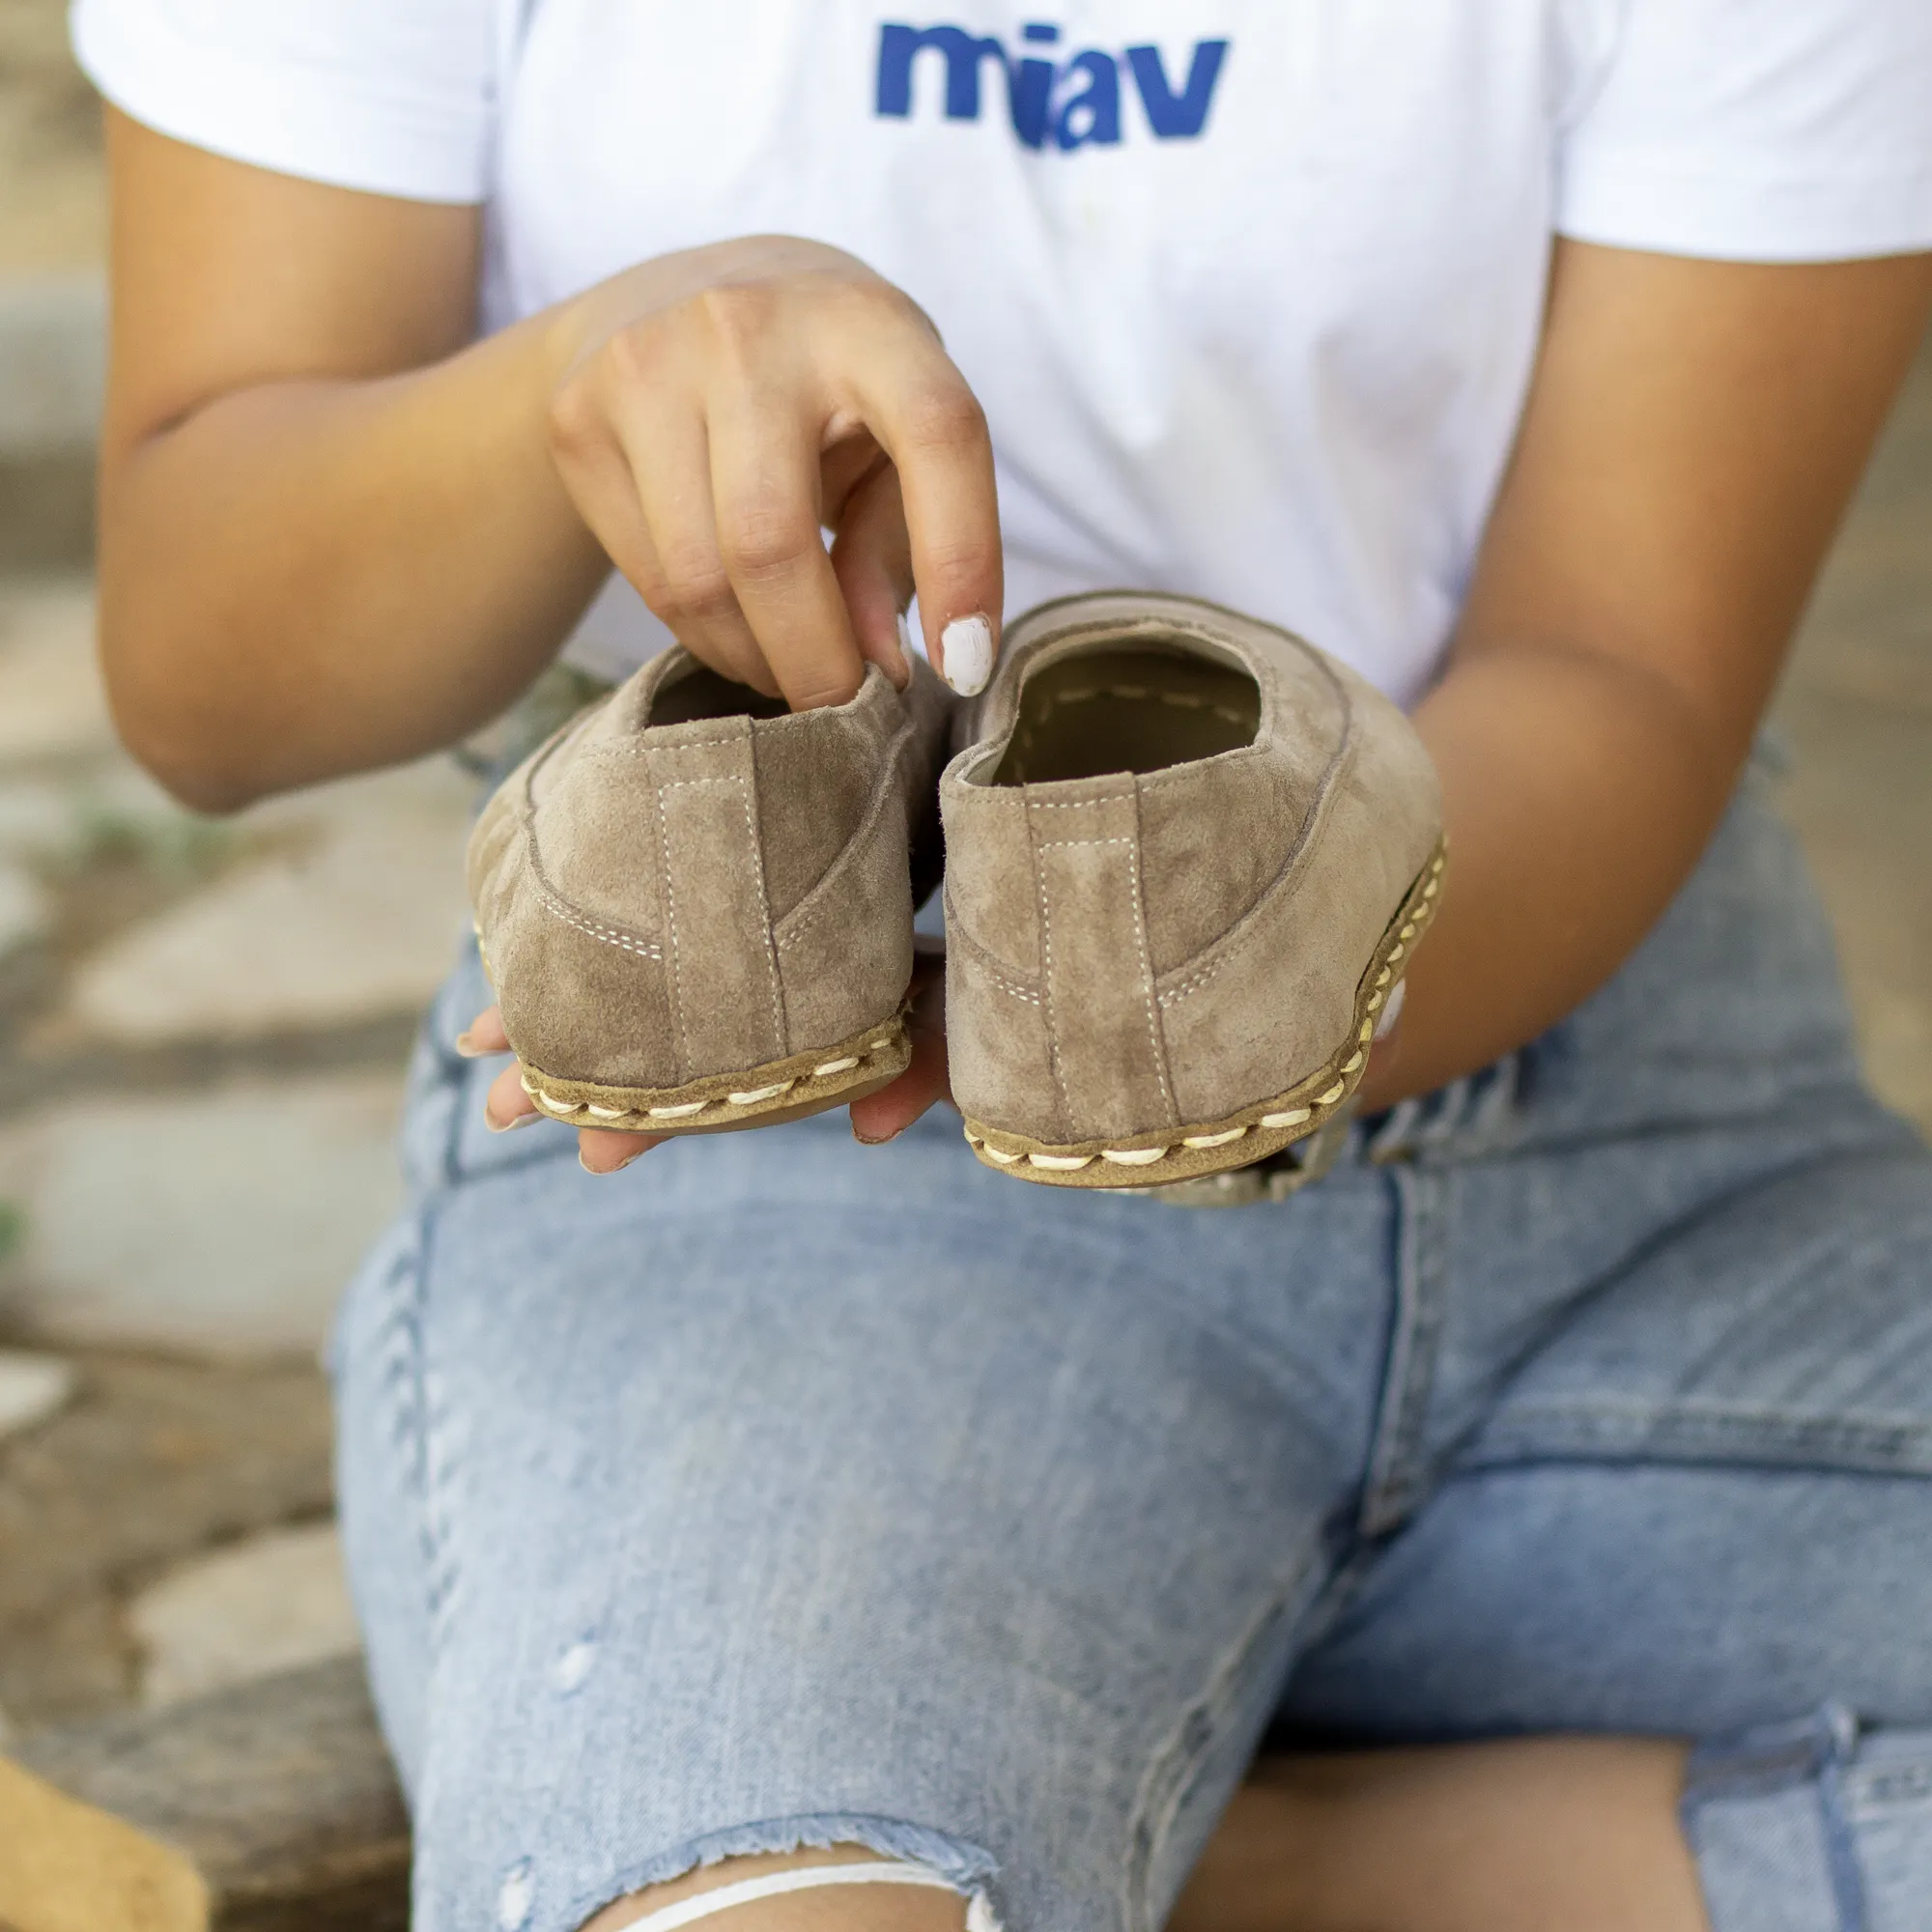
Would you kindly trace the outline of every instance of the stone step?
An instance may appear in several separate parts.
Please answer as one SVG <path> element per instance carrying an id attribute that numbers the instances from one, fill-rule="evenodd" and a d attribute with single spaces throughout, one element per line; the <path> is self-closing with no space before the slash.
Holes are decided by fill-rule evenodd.
<path id="1" fill-rule="evenodd" d="M 409 1824 L 369 1701 L 359 1661 L 343 1661 L 293 1672 L 150 1714 L 120 1717 L 38 1735 L 16 1753 L 21 1767 L 71 1797 L 113 1814 L 186 1857 L 209 1889 L 211 1932 L 404 1932 L 408 1918 Z"/>

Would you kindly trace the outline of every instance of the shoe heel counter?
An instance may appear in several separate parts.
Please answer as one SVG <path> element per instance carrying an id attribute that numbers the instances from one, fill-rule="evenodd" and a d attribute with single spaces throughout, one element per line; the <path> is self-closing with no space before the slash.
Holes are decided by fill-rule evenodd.
<path id="1" fill-rule="evenodd" d="M 479 915 L 508 1030 L 527 1063 L 555 1078 L 659 1089 L 763 1064 L 786 1052 L 762 868 L 748 720 L 708 724 L 646 748 L 633 742 L 574 757 L 529 796 L 515 837 L 482 825 L 472 848 L 479 862 Z"/>
<path id="2" fill-rule="evenodd" d="M 1138 784 L 1108 781 L 1120 788 L 1073 798 L 1028 796 L 1042 966 L 1041 989 L 1056 1082 L 1065 1109 L 1065 1137 L 1075 1142 L 1148 1134 L 1179 1124 L 1149 939 Z"/>
<path id="3" fill-rule="evenodd" d="M 955 786 L 947 794 L 949 935 L 961 933 L 959 972 L 950 977 L 949 1037 L 954 1043 L 954 1091 L 971 1119 L 1049 1143 L 1143 1134 L 1176 1122 L 1164 1035 L 1154 985 L 1142 884 L 1138 788 L 1112 779 L 1022 788 Z"/>
<path id="4" fill-rule="evenodd" d="M 774 950 L 790 1051 L 801 1052 L 830 1045 L 895 1011 L 905 994 L 913 970 L 913 908 L 904 812 L 895 794 L 858 828 L 831 870 L 773 929 Z"/>
<path id="5" fill-rule="evenodd" d="M 653 1087 L 675 1082 L 676 1051 L 662 946 L 645 931 L 611 921 L 569 899 L 548 874 L 530 817 L 521 806 L 497 796 L 477 825 L 469 849 L 472 904 L 484 958 L 511 1039 L 526 1064 L 556 1079 L 601 1080 Z"/>

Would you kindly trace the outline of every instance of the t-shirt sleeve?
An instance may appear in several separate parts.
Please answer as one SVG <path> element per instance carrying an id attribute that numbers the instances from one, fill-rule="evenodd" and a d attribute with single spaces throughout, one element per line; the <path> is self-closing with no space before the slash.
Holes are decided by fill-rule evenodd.
<path id="1" fill-rule="evenodd" d="M 1560 153 L 1556 226 L 1565 234 L 1588 242 L 1671 253 L 1767 262 L 1846 259 L 1932 248 L 1932 0 L 1624 0 L 1621 32 L 1594 96 L 1565 135 Z"/>
<path id="2" fill-rule="evenodd" d="M 70 23 L 78 61 L 105 99 L 128 115 L 163 134 L 257 166 L 335 185 L 414 199 L 460 203 L 482 201 L 487 191 L 495 112 L 497 15 L 502 0 L 74 0 Z"/>

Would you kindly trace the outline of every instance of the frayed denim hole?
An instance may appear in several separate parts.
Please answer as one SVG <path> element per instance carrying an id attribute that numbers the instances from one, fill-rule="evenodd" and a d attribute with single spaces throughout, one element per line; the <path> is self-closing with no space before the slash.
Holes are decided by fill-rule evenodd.
<path id="1" fill-rule="evenodd" d="M 499 1932 L 520 1932 L 528 1922 L 535 1900 L 532 1863 L 526 1859 L 521 1861 L 506 1873 L 497 1894 L 496 1923 Z"/>
<path id="2" fill-rule="evenodd" d="M 554 1659 L 549 1671 L 551 1686 L 559 1697 L 573 1696 L 581 1690 L 594 1670 L 600 1645 L 594 1634 L 586 1634 L 565 1645 Z"/>
<path id="3" fill-rule="evenodd" d="M 554 1918 L 548 1914 L 529 1932 L 574 1932 L 616 1901 L 694 1872 L 741 1857 L 854 1846 L 932 1870 L 953 1886 L 967 1904 L 967 1932 L 1006 1932 L 991 1891 L 999 1861 L 986 1849 L 911 1822 L 868 1815 L 829 1813 L 757 1822 L 710 1833 L 614 1872 L 609 1881 L 571 1899 Z"/>

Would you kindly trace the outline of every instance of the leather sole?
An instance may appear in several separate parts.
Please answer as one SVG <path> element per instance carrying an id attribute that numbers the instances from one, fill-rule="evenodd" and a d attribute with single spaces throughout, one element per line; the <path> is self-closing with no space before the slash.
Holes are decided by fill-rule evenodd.
<path id="1" fill-rule="evenodd" d="M 1250 1105 L 1226 1118 L 1140 1136 L 1065 1145 L 1042 1143 L 966 1120 L 964 1133 L 981 1164 L 1022 1179 L 1052 1186 L 1145 1190 L 1226 1173 L 1264 1160 L 1317 1132 L 1348 1107 L 1366 1067 L 1376 1027 L 1439 903 L 1446 876 L 1446 838 L 1410 888 L 1359 981 L 1353 1025 L 1348 1037 L 1323 1065 L 1270 1099 Z"/>
<path id="2" fill-rule="evenodd" d="M 912 1053 L 904 1008 L 835 1045 L 794 1055 L 745 1071 L 714 1076 L 663 1090 L 621 1087 L 555 1078 L 525 1063 L 524 1089 L 544 1116 L 578 1127 L 668 1136 L 728 1132 L 779 1124 L 850 1103 L 885 1087 L 906 1070 Z"/>

